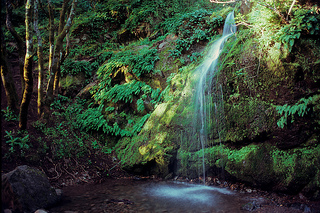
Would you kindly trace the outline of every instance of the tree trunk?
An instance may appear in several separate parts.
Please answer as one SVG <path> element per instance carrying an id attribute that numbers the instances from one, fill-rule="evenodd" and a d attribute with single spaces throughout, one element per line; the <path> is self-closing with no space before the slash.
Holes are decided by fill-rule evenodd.
<path id="1" fill-rule="evenodd" d="M 56 39 L 55 45 L 54 56 L 52 62 L 52 67 L 49 78 L 46 98 L 52 101 L 54 92 L 57 92 L 60 76 L 60 68 L 59 70 L 60 64 L 60 60 L 62 59 L 62 55 L 63 41 L 69 31 L 71 27 L 72 21 L 74 17 L 75 13 L 76 3 L 77 5 L 77 0 L 73 0 L 71 10 L 68 19 L 66 23 L 63 28 L 62 26 L 65 22 L 60 20 L 59 29 L 60 30 L 59 34 Z M 63 8 L 66 8 L 61 10 L 61 13 L 60 18 L 64 18 L 63 12 L 64 14 L 67 7 L 67 4 L 65 3 L 69 2 L 65 0 L 64 3 Z"/>
<path id="2" fill-rule="evenodd" d="M 71 27 L 73 18 L 74 18 L 76 5 L 77 4 L 77 0 L 73 0 L 72 5 L 68 19 L 66 25 L 64 19 L 67 8 L 67 3 L 68 5 L 69 0 L 64 0 L 63 8 L 61 12 L 59 27 L 59 35 L 56 40 L 56 44 L 55 57 L 57 59 L 56 63 L 57 62 L 53 68 L 54 68 L 54 83 L 53 87 L 54 93 L 57 93 L 59 85 L 59 81 L 61 76 L 61 71 L 60 67 L 64 58 L 62 57 L 64 57 L 62 53 L 63 45 L 63 41 L 67 34 L 68 34 Z"/>
<path id="3" fill-rule="evenodd" d="M 28 109 L 30 102 L 32 94 L 33 88 L 32 67 L 33 59 L 33 55 L 32 51 L 33 47 L 32 39 L 33 35 L 32 24 L 32 14 L 33 0 L 27 0 L 26 5 L 26 14 L 25 18 L 26 28 L 26 53 L 24 65 L 24 71 L 23 76 L 25 83 L 25 87 L 20 107 L 19 128 L 22 130 L 26 129 L 27 125 L 27 121 Z"/>
<path id="4" fill-rule="evenodd" d="M 5 45 L 4 41 L 4 37 L 2 31 L 2 29 L 0 29 L 1 45 L 1 76 L 3 84 L 7 99 L 7 105 L 11 111 L 16 112 L 17 110 L 18 98 L 17 94 L 12 75 L 12 71 L 8 61 L 7 58 Z"/>
<path id="5" fill-rule="evenodd" d="M 21 37 L 15 30 L 13 27 L 12 22 L 12 4 L 10 0 L 6 0 L 6 11 L 7 9 L 6 24 L 7 28 L 16 40 L 18 48 L 19 60 L 19 67 L 20 71 L 21 83 L 22 88 L 21 93 L 23 93 L 25 85 L 24 79 L 23 76 L 24 67 L 25 49 L 25 43 Z"/>
<path id="6" fill-rule="evenodd" d="M 54 14 L 52 5 L 50 0 L 48 0 L 48 4 L 49 18 L 49 46 L 50 44 L 49 51 L 49 69 L 48 67 L 49 73 L 51 72 L 53 56 L 54 54 Z"/>
<path id="7" fill-rule="evenodd" d="M 43 81 L 44 69 L 43 52 L 42 39 L 38 26 L 38 10 L 39 0 L 35 0 L 34 7 L 34 29 L 36 33 L 38 44 L 37 52 L 38 58 L 38 91 L 37 108 L 38 116 L 40 117 L 42 112 L 43 92 Z"/>

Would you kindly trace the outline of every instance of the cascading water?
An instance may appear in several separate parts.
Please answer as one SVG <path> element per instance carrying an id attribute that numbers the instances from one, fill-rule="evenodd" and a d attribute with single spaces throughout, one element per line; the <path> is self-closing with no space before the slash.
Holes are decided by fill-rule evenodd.
<path id="1" fill-rule="evenodd" d="M 210 124 L 215 123 L 217 130 L 219 139 L 220 139 L 220 128 L 222 127 L 216 126 L 220 124 L 222 119 L 224 119 L 223 113 L 223 105 L 221 108 L 221 104 L 223 103 L 222 91 L 222 87 L 218 88 L 215 84 L 213 78 L 216 73 L 219 56 L 227 39 L 236 32 L 236 28 L 234 20 L 234 12 L 230 12 L 225 21 L 222 37 L 213 43 L 207 55 L 207 57 L 198 69 L 196 73 L 199 75 L 199 82 L 196 91 L 195 106 L 196 104 L 195 113 L 195 120 L 194 133 L 197 137 L 196 141 L 200 141 L 202 152 L 202 164 L 203 180 L 205 183 L 205 157 L 204 150 L 207 145 L 208 135 L 208 128 Z M 222 112 L 217 112 L 220 110 Z"/>

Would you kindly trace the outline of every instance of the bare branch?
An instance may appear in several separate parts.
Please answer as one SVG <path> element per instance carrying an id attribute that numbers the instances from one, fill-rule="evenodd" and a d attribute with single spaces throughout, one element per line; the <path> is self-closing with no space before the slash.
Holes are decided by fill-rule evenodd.
<path id="1" fill-rule="evenodd" d="M 296 1 L 297 0 L 293 0 L 293 1 L 288 12 L 286 19 L 288 22 L 288 18 L 294 5 Z"/>
<path id="2" fill-rule="evenodd" d="M 225 2 L 223 1 L 214 0 L 210 0 L 211 3 L 218 3 L 222 4 L 233 3 L 237 1 L 238 0 L 230 0 Z"/>
<path id="3" fill-rule="evenodd" d="M 252 27 L 253 26 L 245 22 L 240 22 L 236 24 L 236 26 L 243 25 L 248 27 Z"/>

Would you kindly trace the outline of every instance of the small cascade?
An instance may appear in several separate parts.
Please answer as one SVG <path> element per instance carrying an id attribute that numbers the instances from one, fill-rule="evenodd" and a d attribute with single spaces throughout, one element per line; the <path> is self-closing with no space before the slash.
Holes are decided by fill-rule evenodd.
<path id="1" fill-rule="evenodd" d="M 227 39 L 236 32 L 236 28 L 234 20 L 234 12 L 230 12 L 225 21 L 222 37 L 213 43 L 204 61 L 198 68 L 196 72 L 199 77 L 197 88 L 196 90 L 195 107 L 194 134 L 198 143 L 200 142 L 202 153 L 202 170 L 203 180 L 205 184 L 205 149 L 208 145 L 208 139 L 209 129 L 213 129 L 213 125 L 217 130 L 217 134 L 213 137 L 218 137 L 221 141 L 220 134 L 223 123 L 224 116 L 223 111 L 223 100 L 222 87 L 215 85 L 214 77 L 216 73 L 219 56 Z"/>

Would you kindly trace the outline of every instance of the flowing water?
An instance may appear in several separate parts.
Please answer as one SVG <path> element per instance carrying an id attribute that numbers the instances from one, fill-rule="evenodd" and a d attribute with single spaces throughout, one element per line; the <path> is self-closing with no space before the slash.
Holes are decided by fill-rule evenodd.
<path id="1" fill-rule="evenodd" d="M 204 61 L 199 67 L 196 72 L 199 76 L 199 82 L 196 90 L 196 94 L 195 105 L 196 105 L 194 134 L 198 136 L 196 140 L 200 141 L 202 152 L 203 150 L 202 159 L 202 172 L 204 182 L 205 180 L 205 159 L 204 150 L 207 145 L 209 128 L 212 129 L 212 126 L 208 126 L 214 122 L 216 127 L 219 139 L 221 139 L 220 134 L 222 127 L 218 125 L 223 125 L 223 121 L 224 117 L 223 112 L 223 106 L 220 105 L 223 104 L 222 87 L 218 87 L 215 84 L 214 77 L 216 74 L 217 66 L 219 59 L 220 54 L 227 39 L 231 36 L 236 32 L 236 28 L 234 20 L 234 12 L 230 12 L 225 21 L 222 37 L 212 44 L 208 53 Z"/>

